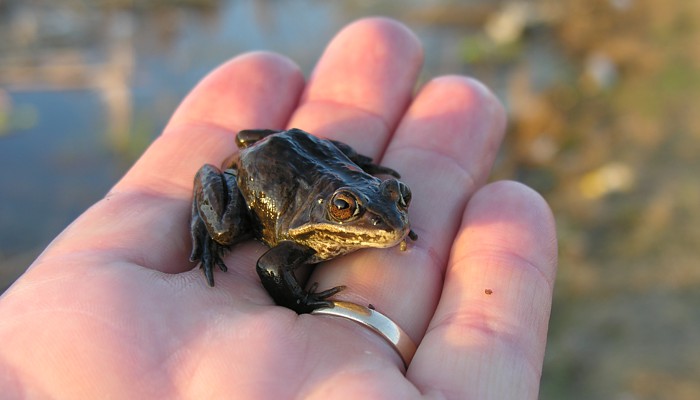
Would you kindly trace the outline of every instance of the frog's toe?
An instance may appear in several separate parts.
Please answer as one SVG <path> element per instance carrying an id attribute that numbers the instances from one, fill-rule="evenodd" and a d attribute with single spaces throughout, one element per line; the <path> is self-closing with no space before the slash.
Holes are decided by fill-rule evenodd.
<path id="1" fill-rule="evenodd" d="M 213 270 L 211 267 L 210 262 L 206 261 L 203 261 L 200 267 L 201 268 L 202 268 L 206 279 L 209 286 L 213 288 L 214 284 Z"/>
<path id="2" fill-rule="evenodd" d="M 307 313 L 319 308 L 330 307 L 332 306 L 332 302 L 326 299 L 345 289 L 347 286 L 337 286 L 330 289 L 319 292 L 315 292 L 318 286 L 318 282 L 312 284 L 309 289 L 299 302 L 301 313 Z"/>
<path id="3" fill-rule="evenodd" d="M 318 283 L 314 283 L 311 288 L 310 293 L 314 298 L 320 300 L 324 300 L 332 296 L 345 289 L 346 289 L 346 285 L 337 286 L 330 289 L 319 292 L 315 291 L 318 286 Z"/>
<path id="4" fill-rule="evenodd" d="M 217 257 L 216 262 L 221 271 L 226 272 L 227 272 L 228 269 L 226 265 L 223 261 L 221 257 Z"/>
<path id="5" fill-rule="evenodd" d="M 227 272 L 227 267 L 223 261 L 223 256 L 225 252 L 226 248 L 211 240 L 207 240 L 202 253 L 200 269 L 202 268 L 206 279 L 209 286 L 214 286 L 214 279 L 213 274 L 214 266 L 218 266 L 223 272 Z"/>
<path id="6" fill-rule="evenodd" d="M 299 314 L 304 314 L 313 312 L 315 310 L 323 308 L 329 308 L 333 307 L 333 303 L 328 300 L 314 300 L 302 304 L 298 307 L 293 309 Z"/>

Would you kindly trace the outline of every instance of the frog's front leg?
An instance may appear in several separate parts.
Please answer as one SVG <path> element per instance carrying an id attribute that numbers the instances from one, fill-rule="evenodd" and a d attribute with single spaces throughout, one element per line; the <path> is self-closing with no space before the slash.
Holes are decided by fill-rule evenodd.
<path id="1" fill-rule="evenodd" d="M 230 246 L 248 237 L 251 231 L 250 219 L 245 202 L 237 186 L 236 179 L 236 171 L 231 169 L 222 172 L 217 168 L 211 165 L 204 165 L 196 174 L 194 184 L 190 232 L 192 237 L 193 246 L 190 261 L 201 261 L 201 267 L 210 286 L 214 286 L 213 269 L 215 264 L 223 271 L 228 270 L 222 259 L 224 251 Z"/>
<path id="2" fill-rule="evenodd" d="M 306 264 L 311 257 L 315 254 L 314 250 L 306 246 L 290 241 L 283 241 L 262 255 L 257 263 L 257 271 L 263 285 L 276 304 L 292 309 L 299 314 L 308 313 L 318 308 L 331 306 L 331 302 L 326 299 L 344 289 L 344 286 L 339 286 L 320 292 L 315 291 L 317 284 L 312 285 L 311 289 L 307 291 L 301 286 L 294 273 L 297 268 Z"/>

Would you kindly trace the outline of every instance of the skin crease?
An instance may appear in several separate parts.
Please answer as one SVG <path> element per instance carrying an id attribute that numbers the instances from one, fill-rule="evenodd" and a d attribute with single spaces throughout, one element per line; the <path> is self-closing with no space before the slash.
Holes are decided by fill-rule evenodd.
<path id="1" fill-rule="evenodd" d="M 556 266 L 556 235 L 552 215 L 542 197 L 514 181 L 485 184 L 504 130 L 504 111 L 483 85 L 461 76 L 438 77 L 428 82 L 411 98 L 423 55 L 418 39 L 402 25 L 386 19 L 370 18 L 349 25 L 332 40 L 307 83 L 293 62 L 275 54 L 255 53 L 240 55 L 208 75 L 181 104 L 166 129 L 112 191 L 69 226 L 0 299 L 0 385 L 4 398 L 268 398 L 473 398 L 477 399 L 537 398 Z M 242 128 L 297 128 L 342 141 L 398 171 L 412 190 L 411 225 L 420 238 L 404 253 L 395 248 L 364 250 L 322 265 L 311 276 L 321 290 L 343 283 L 349 287 L 336 298 L 374 306 L 404 328 L 420 346 L 405 375 L 397 354 L 374 333 L 349 321 L 325 316 L 301 315 L 273 305 L 256 277 L 254 263 L 266 248 L 254 242 L 239 245 L 225 258 L 229 273 L 216 272 L 216 288 L 208 288 L 200 270 L 186 261 L 190 250 L 188 223 L 193 175 L 204 162 L 217 164 L 235 150 L 234 133 Z"/>

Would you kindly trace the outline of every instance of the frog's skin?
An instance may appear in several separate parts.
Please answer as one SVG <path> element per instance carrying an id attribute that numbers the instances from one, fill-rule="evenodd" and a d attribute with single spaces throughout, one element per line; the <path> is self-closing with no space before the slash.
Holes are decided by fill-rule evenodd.
<path id="1" fill-rule="evenodd" d="M 211 165 L 204 165 L 195 176 L 191 223 L 193 246 L 191 261 L 200 261 L 208 284 L 214 286 L 213 270 L 215 265 L 226 272 L 222 257 L 227 248 L 246 239 L 259 239 L 271 248 L 258 259 L 257 271 L 264 287 L 276 303 L 302 314 L 332 304 L 326 299 L 345 288 L 340 286 L 316 293 L 316 283 L 307 292 L 293 273 L 300 266 L 324 261 L 366 247 L 386 248 L 405 243 L 406 235 L 415 240 L 415 234 L 410 230 L 407 211 L 411 198 L 410 188 L 393 177 L 383 181 L 371 174 L 399 175 L 396 171 L 372 163 L 370 158 L 356 153 L 352 148 L 344 143 L 317 138 L 299 129 L 285 131 L 265 130 L 245 130 L 238 133 L 236 140 L 240 151 L 225 161 L 222 171 Z"/>

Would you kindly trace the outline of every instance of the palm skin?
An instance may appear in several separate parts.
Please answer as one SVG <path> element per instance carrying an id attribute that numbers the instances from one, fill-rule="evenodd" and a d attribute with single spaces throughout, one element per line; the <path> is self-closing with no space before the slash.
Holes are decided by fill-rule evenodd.
<path id="1" fill-rule="evenodd" d="M 106 396 L 129 398 L 411 398 L 437 394 L 450 398 L 537 398 L 556 263 L 556 237 L 552 216 L 544 200 L 530 189 L 511 181 L 485 184 L 504 130 L 504 112 L 496 99 L 478 82 L 459 76 L 438 77 L 428 82 L 412 97 L 423 54 L 417 39 L 406 28 L 390 20 L 371 18 L 349 25 L 332 40 L 307 83 L 293 63 L 278 55 L 254 52 L 236 57 L 207 76 L 183 102 L 160 137 L 104 199 L 94 205 L 64 231 L 0 299 L 0 383 L 8 397 L 98 398 Z M 245 128 L 298 128 L 344 142 L 400 173 L 412 190 L 411 225 L 420 238 L 405 253 L 395 249 L 368 249 L 322 264 L 310 277 L 322 289 L 342 285 L 349 287 L 335 298 L 373 306 L 396 322 L 420 345 L 407 372 L 397 354 L 373 332 L 349 321 L 326 316 L 302 315 L 274 305 L 257 278 L 254 262 L 266 249 L 254 241 L 238 245 L 225 257 L 228 273 L 216 272 L 216 288 L 209 288 L 200 270 L 186 260 L 191 247 L 188 230 L 193 175 L 203 163 L 218 164 L 235 150 L 234 133 Z"/>

